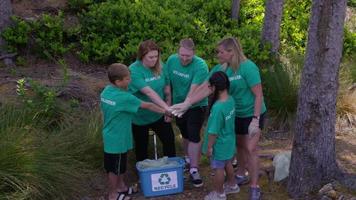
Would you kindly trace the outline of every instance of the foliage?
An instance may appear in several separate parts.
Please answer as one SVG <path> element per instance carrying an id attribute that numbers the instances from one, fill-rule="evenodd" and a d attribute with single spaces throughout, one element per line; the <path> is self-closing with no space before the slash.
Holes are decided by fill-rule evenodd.
<path id="1" fill-rule="evenodd" d="M 213 58 L 215 57 L 215 46 L 217 41 L 229 35 L 238 36 L 241 38 L 243 44 L 246 44 L 246 54 L 254 58 L 255 60 L 263 62 L 266 58 L 264 54 L 259 53 L 259 42 L 260 29 L 262 22 L 262 16 L 256 17 L 256 12 L 253 8 L 246 12 L 246 15 L 250 15 L 250 22 L 238 29 L 235 22 L 229 18 L 230 8 L 230 2 L 217 0 L 209 1 L 185 1 L 181 0 L 175 1 L 158 1 L 148 0 L 143 3 L 143 1 L 136 1 L 124 0 L 122 1 L 109 1 L 89 6 L 88 11 L 80 15 L 82 27 L 80 41 L 82 48 L 79 54 L 82 60 L 88 62 L 91 60 L 107 63 L 118 61 L 128 64 L 134 60 L 138 45 L 142 40 L 153 39 L 159 43 L 163 50 L 163 59 L 167 58 L 168 55 L 176 51 L 176 45 L 181 38 L 188 37 L 193 38 L 196 43 L 197 49 L 197 54 L 206 59 L 209 65 L 216 64 Z M 262 3 L 258 2 L 262 8 L 258 13 L 260 15 L 263 11 Z M 255 6 L 250 3 L 246 2 L 247 5 Z"/>
<path id="2" fill-rule="evenodd" d="M 345 28 L 344 31 L 344 40 L 343 51 L 343 55 L 356 55 L 356 32 L 352 32 Z"/>
<path id="3" fill-rule="evenodd" d="M 303 62 L 300 56 L 291 53 L 290 57 L 294 62 L 282 62 L 276 61 L 270 65 L 270 67 L 262 69 L 262 81 L 263 79 L 264 96 L 270 115 L 271 126 L 278 129 L 288 130 L 293 127 L 297 105 L 297 100 L 300 77 Z"/>
<path id="4" fill-rule="evenodd" d="M 27 47 L 31 47 L 37 54 L 43 57 L 48 58 L 48 54 L 52 56 L 61 56 L 73 46 L 71 45 L 66 46 L 66 32 L 63 26 L 64 21 L 63 13 L 59 12 L 57 16 L 52 16 L 47 14 L 43 14 L 39 20 L 35 21 L 25 21 L 15 17 L 12 18 L 14 25 L 4 30 L 3 36 L 7 43 L 7 47 L 8 51 L 12 52 L 16 52 Z"/>
<path id="5" fill-rule="evenodd" d="M 18 107 L 7 105 L 2 105 L 0 109 L 0 113 L 2 117 L 0 120 L 0 149 L 0 180 L 0 199 L 72 199 L 81 195 L 85 187 L 84 183 L 97 167 L 102 166 L 97 163 L 102 161 L 102 149 L 100 139 L 101 121 L 98 112 L 83 114 L 83 112 L 67 113 L 58 130 L 48 132 L 35 124 L 40 124 L 39 118 L 32 118 L 32 110 L 25 107 Z M 85 120 L 79 116 L 86 116 Z"/>
<path id="6" fill-rule="evenodd" d="M 3 38 L 7 41 L 6 45 L 7 44 L 6 48 L 8 52 L 17 52 L 18 48 L 23 48 L 28 44 L 29 38 L 30 33 L 32 29 L 31 30 L 30 24 L 22 20 L 17 17 L 13 16 L 11 19 L 15 25 L 4 30 L 2 34 L 1 34 Z"/>
<path id="7" fill-rule="evenodd" d="M 356 7 L 356 0 L 348 0 L 347 3 L 348 6 L 352 7 Z"/>
<path id="8" fill-rule="evenodd" d="M 42 15 L 41 19 L 33 22 L 34 38 L 37 51 L 38 49 L 38 54 L 48 58 L 44 52 L 48 52 L 51 56 L 58 56 L 62 55 L 70 49 L 70 47 L 65 47 L 65 37 L 64 39 L 65 32 L 63 26 L 64 21 L 63 20 L 63 13 L 59 12 L 58 16 L 51 16 L 46 14 Z"/>
<path id="9" fill-rule="evenodd" d="M 287 50 L 287 51 L 294 50 L 299 53 L 304 54 L 305 53 L 305 49 L 307 42 L 307 32 L 309 20 L 311 9 L 311 0 L 303 1 L 286 0 L 285 2 L 283 15 L 282 19 L 281 30 L 281 46 L 284 47 L 284 51 Z"/>

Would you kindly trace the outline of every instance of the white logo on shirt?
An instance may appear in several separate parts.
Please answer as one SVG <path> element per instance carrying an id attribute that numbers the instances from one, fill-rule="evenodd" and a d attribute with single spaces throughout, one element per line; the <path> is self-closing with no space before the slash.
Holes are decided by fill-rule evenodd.
<path id="1" fill-rule="evenodd" d="M 157 80 L 161 78 L 161 76 L 159 76 L 155 77 L 145 78 L 145 82 L 149 82 Z"/>
<path id="2" fill-rule="evenodd" d="M 232 118 L 233 114 L 235 113 L 235 109 L 234 109 L 230 111 L 228 115 L 228 116 L 225 117 L 225 119 L 226 121 Z"/>
<path id="3" fill-rule="evenodd" d="M 185 78 L 189 78 L 189 74 L 185 74 L 177 71 L 175 70 L 173 70 L 173 74 L 175 74 L 181 77 Z"/>
<path id="4" fill-rule="evenodd" d="M 101 98 L 101 102 L 108 104 L 112 106 L 115 106 L 116 104 L 116 102 L 112 101 L 107 99 Z"/>
<path id="5" fill-rule="evenodd" d="M 238 80 L 242 78 L 241 75 L 237 75 L 232 77 L 231 78 L 230 76 L 229 81 Z"/>

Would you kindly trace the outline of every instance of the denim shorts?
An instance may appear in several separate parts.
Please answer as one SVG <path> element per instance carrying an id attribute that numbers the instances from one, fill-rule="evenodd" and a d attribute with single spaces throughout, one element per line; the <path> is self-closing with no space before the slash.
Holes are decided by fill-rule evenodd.
<path id="1" fill-rule="evenodd" d="M 232 163 L 232 159 L 224 160 L 220 160 L 210 159 L 210 165 L 212 169 L 224 169 L 227 164 Z"/>

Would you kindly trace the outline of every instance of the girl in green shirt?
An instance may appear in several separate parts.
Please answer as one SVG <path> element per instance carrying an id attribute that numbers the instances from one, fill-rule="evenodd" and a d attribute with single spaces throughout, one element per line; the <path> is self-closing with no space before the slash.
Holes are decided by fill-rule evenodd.
<path id="1" fill-rule="evenodd" d="M 206 130 L 204 137 L 204 140 L 202 152 L 206 154 L 210 158 L 211 164 L 211 168 L 215 171 L 213 191 L 208 194 L 204 199 L 207 200 L 226 200 L 226 194 L 235 193 L 239 192 L 239 188 L 234 177 L 234 172 L 232 164 L 232 159 L 236 150 L 235 124 L 234 122 L 235 118 L 235 105 L 234 100 L 228 93 L 230 85 L 229 79 L 225 73 L 221 71 L 213 73 L 209 80 L 209 86 L 213 93 L 210 108 L 210 113 Z M 226 173 L 227 181 L 224 185 L 225 176 L 224 173 Z"/>

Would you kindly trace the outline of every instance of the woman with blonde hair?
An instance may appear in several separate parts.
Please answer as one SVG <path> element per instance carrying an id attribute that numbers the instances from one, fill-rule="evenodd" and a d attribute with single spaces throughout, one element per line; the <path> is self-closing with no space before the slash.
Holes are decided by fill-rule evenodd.
<path id="1" fill-rule="evenodd" d="M 234 98 L 236 114 L 235 121 L 235 132 L 237 136 L 237 156 L 240 168 L 238 169 L 236 177 L 238 185 L 245 181 L 248 178 L 244 175 L 246 167 L 251 177 L 250 184 L 250 200 L 261 200 L 261 191 L 258 184 L 258 178 L 259 164 L 257 152 L 257 146 L 261 133 L 263 127 L 266 108 L 263 98 L 263 94 L 259 69 L 251 60 L 247 59 L 243 52 L 240 42 L 235 37 L 228 37 L 219 42 L 217 46 L 217 56 L 219 63 L 210 71 L 209 78 L 215 71 L 224 71 L 229 78 L 230 84 L 229 94 Z M 190 105 L 209 95 L 213 92 L 208 88 L 208 81 L 205 81 L 201 86 L 191 93 L 185 102 L 175 105 L 170 108 L 175 115 L 180 115 L 186 111 Z"/>

